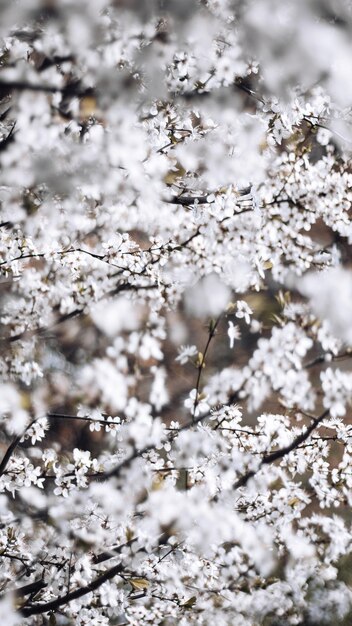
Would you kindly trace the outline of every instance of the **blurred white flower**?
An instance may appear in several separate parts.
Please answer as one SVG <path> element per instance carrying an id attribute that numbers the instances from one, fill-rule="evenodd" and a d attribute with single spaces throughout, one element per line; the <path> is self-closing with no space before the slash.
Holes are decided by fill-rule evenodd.
<path id="1" fill-rule="evenodd" d="M 198 351 L 196 346 L 194 345 L 182 345 L 179 349 L 179 354 L 175 359 L 178 363 L 179 361 L 181 365 L 183 365 L 188 362 L 190 358 L 197 355 Z"/>
<path id="2" fill-rule="evenodd" d="M 252 309 L 249 306 L 246 302 L 242 300 L 238 300 L 236 304 L 237 310 L 236 314 L 235 314 L 238 319 L 244 319 L 244 321 L 249 325 L 251 320 L 250 317 L 253 313 Z"/>
<path id="3" fill-rule="evenodd" d="M 347 344 L 352 345 L 352 272 L 346 269 L 339 267 L 335 267 L 322 272 L 312 272 L 304 276 L 296 286 L 302 294 L 309 298 L 312 307 L 316 315 L 328 321 L 332 334 L 346 342 Z"/>
<path id="4" fill-rule="evenodd" d="M 184 401 L 184 406 L 190 410 L 192 414 L 196 417 L 209 411 L 210 407 L 207 401 L 209 396 L 202 396 L 202 394 L 197 393 L 197 389 L 193 389 L 190 393 L 188 398 Z"/>
<path id="5" fill-rule="evenodd" d="M 221 280 L 216 274 L 211 274 L 199 280 L 194 286 L 187 289 L 185 293 L 185 304 L 187 312 L 192 315 L 199 318 L 214 317 L 218 316 L 226 307 L 231 298 L 231 290 Z"/>
<path id="6" fill-rule="evenodd" d="M 229 337 L 230 341 L 230 348 L 232 349 L 234 346 L 234 341 L 241 338 L 240 337 L 241 335 L 239 327 L 236 325 L 234 325 L 232 321 L 228 321 L 228 329 L 227 333 Z"/>

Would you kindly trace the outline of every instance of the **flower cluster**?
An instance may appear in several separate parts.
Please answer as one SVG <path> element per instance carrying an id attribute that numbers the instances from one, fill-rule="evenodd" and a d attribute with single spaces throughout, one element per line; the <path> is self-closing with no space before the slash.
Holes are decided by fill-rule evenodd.
<path id="1" fill-rule="evenodd" d="M 347 2 L 304 0 L 285 3 L 274 0 L 166 0 L 162 2 L 102 0 L 0 2 L 0 345 L 0 622 L 8 625 L 148 626 L 346 626 L 352 619 L 351 555 L 352 453 L 352 342 L 351 95 L 350 68 L 352 15 Z"/>

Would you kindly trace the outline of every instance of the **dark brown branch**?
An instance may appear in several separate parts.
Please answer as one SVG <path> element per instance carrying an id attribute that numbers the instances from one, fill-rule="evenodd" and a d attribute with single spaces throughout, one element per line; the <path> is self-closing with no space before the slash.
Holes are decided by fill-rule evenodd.
<path id="1" fill-rule="evenodd" d="M 0 337 L 0 341 L 13 343 L 14 342 L 22 339 L 29 338 L 36 335 L 42 335 L 49 331 L 52 328 L 73 318 L 85 313 L 87 305 L 61 316 L 50 328 L 46 327 L 41 327 L 30 330 L 27 330 L 9 337 Z M 118 294 L 125 291 L 133 291 L 157 289 L 159 286 L 155 284 L 148 284 L 144 285 L 129 283 L 122 283 L 102 296 L 101 300 Z"/>
<path id="2" fill-rule="evenodd" d="M 199 89 L 188 90 L 176 92 L 169 92 L 169 94 L 173 99 L 177 98 L 181 98 L 187 101 L 199 98 L 207 98 L 219 95 L 221 96 L 228 91 L 232 89 L 235 90 L 237 89 L 245 93 L 259 103 L 263 105 L 265 102 L 263 98 L 249 87 L 245 82 L 244 78 L 240 76 L 236 77 L 232 84 L 225 87 L 217 87 L 214 89 L 205 88 L 207 83 L 213 75 L 211 72 L 209 78 L 201 85 Z"/>
<path id="3" fill-rule="evenodd" d="M 26 432 L 34 422 L 35 421 L 32 421 L 21 435 L 15 437 L 7 449 L 2 460 L 0 464 L 0 475 L 1 477 L 4 473 L 12 455 L 15 450 L 19 444 L 21 442 L 22 438 Z"/>
<path id="4" fill-rule="evenodd" d="M 90 479 L 92 481 L 103 481 L 113 477 L 118 477 L 124 469 L 126 469 L 136 460 L 149 452 L 156 450 L 157 448 L 156 444 L 151 444 L 139 449 L 136 448 L 131 454 L 110 470 L 98 472 L 90 474 L 85 474 L 85 477 Z M 164 443 L 172 440 L 176 433 L 179 433 L 185 430 L 189 430 L 197 424 L 202 422 L 210 417 L 212 413 L 208 413 L 204 415 L 185 423 L 177 429 L 169 429 L 169 435 L 165 438 Z M 44 475 L 46 474 L 40 476 L 46 480 L 55 480 L 56 476 L 54 475 Z M 74 473 L 64 474 L 63 478 L 69 478 L 74 477 Z M 72 418 L 74 416 L 64 416 L 62 413 L 62 417 Z"/>
<path id="5" fill-rule="evenodd" d="M 165 200 L 165 202 L 172 204 L 180 205 L 185 206 L 190 206 L 196 204 L 194 203 L 201 204 L 208 204 L 207 195 L 203 196 L 175 196 L 169 199 Z"/>
<path id="6" fill-rule="evenodd" d="M 125 543 L 121 545 L 110 548 L 110 549 L 103 552 L 94 556 L 92 560 L 94 564 L 99 564 L 108 560 L 115 557 L 120 554 L 123 549 L 123 548 L 130 547 L 136 540 L 137 542 L 137 538 L 132 538 L 132 539 Z"/>
<path id="7" fill-rule="evenodd" d="M 15 589 L 14 592 L 17 597 L 23 597 L 31 594 L 36 593 L 47 586 L 43 579 L 39 579 L 22 587 Z"/>
<path id="8" fill-rule="evenodd" d="M 12 442 L 7 449 L 0 465 L 0 476 L 2 476 L 3 475 L 5 471 L 12 454 L 20 442 L 22 437 L 18 435 Z"/>
<path id="9" fill-rule="evenodd" d="M 22 607 L 21 612 L 24 617 L 28 617 L 56 610 L 61 606 L 69 603 L 73 600 L 77 599 L 99 588 L 102 584 L 120 574 L 123 570 L 123 565 L 119 563 L 96 578 L 89 584 L 74 590 L 62 596 L 57 597 L 56 599 L 48 602 L 35 604 L 31 606 L 27 606 Z"/>
<path id="10" fill-rule="evenodd" d="M 96 479 L 107 479 L 111 477 L 117 477 L 122 471 L 130 466 L 133 461 L 140 457 L 149 452 L 157 449 L 157 444 L 148 445 L 141 449 L 137 449 L 129 456 L 116 466 L 110 470 L 106 472 L 102 472 L 96 475 Z M 208 413 L 207 414 L 193 419 L 180 426 L 176 431 L 171 431 L 168 437 L 165 441 L 165 443 L 173 438 L 174 432 L 179 433 L 183 431 L 188 430 L 195 426 L 196 424 L 200 423 L 209 418 L 212 414 Z"/>
<path id="11" fill-rule="evenodd" d="M 121 421 L 113 421 L 105 419 L 92 418 L 88 416 L 84 416 L 72 415 L 60 413 L 52 412 L 48 412 L 47 417 L 51 419 L 62 419 L 80 421 L 85 423 L 94 424 L 100 424 L 104 427 L 109 426 L 121 426 Z"/>
<path id="12" fill-rule="evenodd" d="M 273 463 L 277 460 L 281 459 L 299 447 L 302 443 L 306 441 L 310 435 L 327 416 L 329 414 L 329 410 L 327 409 L 318 417 L 314 419 L 304 432 L 299 435 L 288 445 L 264 456 L 261 461 L 259 468 L 256 470 L 251 470 L 238 479 L 234 485 L 235 489 L 245 486 L 250 479 L 254 477 L 263 466 Z"/>
<path id="13" fill-rule="evenodd" d="M 0 152 L 4 151 L 11 142 L 13 141 L 14 137 L 14 132 L 16 123 L 14 123 L 11 128 L 7 136 L 1 141 L 0 142 Z"/>
<path id="14" fill-rule="evenodd" d="M 33 83 L 21 80 L 8 80 L 0 79 L 0 92 L 21 91 L 29 91 L 47 93 L 51 94 L 60 93 L 64 95 L 81 97 L 95 94 L 93 88 L 82 88 L 80 83 L 71 83 L 63 87 L 59 87 L 54 85 L 38 83 Z"/>
<path id="15" fill-rule="evenodd" d="M 330 362 L 326 360 L 326 354 L 321 354 L 314 358 L 310 361 L 304 364 L 303 366 L 305 369 L 309 369 L 315 366 L 316 365 Z M 346 350 L 345 352 L 335 355 L 331 355 L 331 360 L 334 361 L 341 360 L 349 358 L 352 358 L 352 351 L 350 350 Z"/>
<path id="16" fill-rule="evenodd" d="M 195 204 L 213 204 L 214 200 L 209 201 L 208 199 L 211 193 L 201 196 L 186 196 L 181 195 L 172 197 L 168 199 L 164 199 L 164 202 L 171 204 L 186 206 L 191 206 Z M 250 185 L 249 187 L 238 190 L 239 202 L 244 202 L 244 197 L 250 194 L 252 188 Z M 253 210 L 253 207 L 249 207 L 234 213 L 235 215 L 247 212 Z"/>

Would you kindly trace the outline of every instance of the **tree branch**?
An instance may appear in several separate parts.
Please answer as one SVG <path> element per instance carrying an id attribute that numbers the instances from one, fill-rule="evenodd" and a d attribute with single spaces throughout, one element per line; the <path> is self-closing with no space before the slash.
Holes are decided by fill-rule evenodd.
<path id="1" fill-rule="evenodd" d="M 295 449 L 299 447 L 299 445 L 307 440 L 310 435 L 327 416 L 329 414 L 329 410 L 327 409 L 318 417 L 313 420 L 309 427 L 307 427 L 305 431 L 296 437 L 289 445 L 284 447 L 264 456 L 258 469 L 249 471 L 236 481 L 234 485 L 234 489 L 245 486 L 250 479 L 254 477 L 263 466 L 270 464 L 286 456 Z"/>
<path id="2" fill-rule="evenodd" d="M 81 97 L 94 94 L 94 90 L 91 88 L 81 88 L 80 83 L 71 83 L 63 87 L 59 87 L 54 85 L 38 83 L 33 83 L 22 80 L 8 80 L 0 79 L 0 91 L 11 91 L 15 90 L 20 91 L 27 91 L 50 93 L 48 94 L 60 93 L 64 95 L 68 95 Z"/>
<path id="3" fill-rule="evenodd" d="M 198 359 L 198 371 L 196 383 L 196 394 L 192 414 L 192 421 L 195 422 L 196 413 L 199 402 L 199 394 L 203 368 L 205 367 L 205 361 L 211 342 L 214 337 L 216 333 L 217 328 L 222 318 L 223 313 L 221 313 L 216 320 L 211 320 L 209 325 L 209 329 L 207 341 L 202 355 L 199 354 Z"/>
<path id="4" fill-rule="evenodd" d="M 2 460 L 0 464 L 0 475 L 1 477 L 4 473 L 11 457 L 14 451 L 17 447 L 22 439 L 23 435 L 20 435 L 13 439 L 13 440 L 7 449 Z"/>
<path id="5" fill-rule="evenodd" d="M 96 578 L 89 584 L 74 590 L 49 602 L 41 603 L 28 606 L 23 606 L 20 611 L 24 617 L 28 617 L 56 610 L 61 606 L 69 603 L 73 600 L 77 599 L 99 588 L 102 584 L 120 574 L 123 570 L 123 565 L 119 563 Z"/>

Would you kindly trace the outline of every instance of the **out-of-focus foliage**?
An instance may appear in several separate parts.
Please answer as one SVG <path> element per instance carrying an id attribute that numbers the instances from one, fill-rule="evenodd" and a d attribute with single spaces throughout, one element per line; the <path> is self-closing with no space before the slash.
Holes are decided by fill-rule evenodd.
<path id="1" fill-rule="evenodd" d="M 7 625 L 158 626 L 313 626 L 351 623 L 351 517 L 352 291 L 351 52 L 352 8 L 348 0 L 28 0 L 21 2 L 0 1 L 0 417 L 0 621 Z"/>

